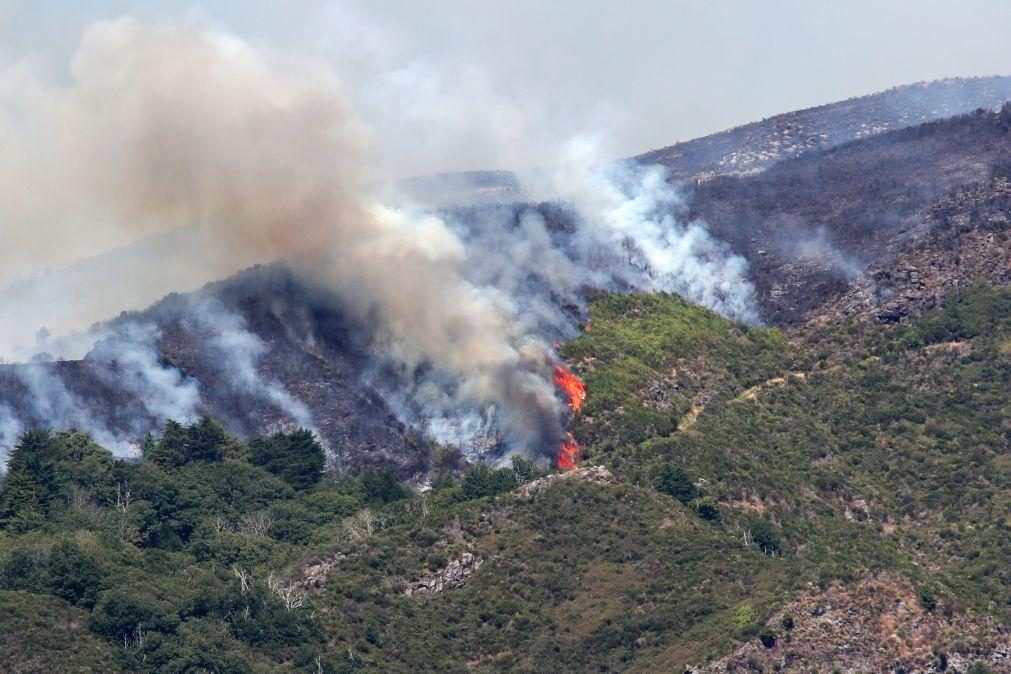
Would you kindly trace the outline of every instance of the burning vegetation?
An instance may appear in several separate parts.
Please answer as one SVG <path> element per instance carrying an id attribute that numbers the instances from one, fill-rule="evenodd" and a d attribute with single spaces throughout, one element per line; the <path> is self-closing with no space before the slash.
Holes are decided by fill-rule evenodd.
<path id="1" fill-rule="evenodd" d="M 554 380 L 557 387 L 565 396 L 567 406 L 575 413 L 579 413 L 586 398 L 586 390 L 585 385 L 581 379 L 562 364 L 555 364 L 553 372 Z M 572 470 L 576 468 L 576 461 L 579 457 L 581 448 L 571 433 L 566 433 L 567 437 L 562 443 L 556 456 L 555 462 L 557 467 L 564 470 Z"/>
<path id="2" fill-rule="evenodd" d="M 553 371 L 554 380 L 558 388 L 565 394 L 568 407 L 577 413 L 581 410 L 584 401 L 586 397 L 585 385 L 580 378 L 563 365 L 556 364 Z"/>

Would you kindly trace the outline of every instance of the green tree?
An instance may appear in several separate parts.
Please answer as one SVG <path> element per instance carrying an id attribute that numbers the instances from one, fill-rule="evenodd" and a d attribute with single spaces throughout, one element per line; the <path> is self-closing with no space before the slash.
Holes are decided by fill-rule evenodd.
<path id="1" fill-rule="evenodd" d="M 250 458 L 253 463 L 262 467 L 281 478 L 297 489 L 307 489 L 320 481 L 325 464 L 325 452 L 313 433 L 306 429 L 299 429 L 289 434 L 277 433 L 269 437 L 256 440 L 250 444 Z"/>
<path id="2" fill-rule="evenodd" d="M 493 469 L 486 464 L 480 463 L 469 468 L 464 475 L 461 486 L 463 498 L 468 500 L 491 496 L 515 489 L 518 485 L 515 473 L 510 469 L 506 468 L 498 469 Z"/>
<path id="3" fill-rule="evenodd" d="M 48 568 L 53 593 L 75 604 L 90 608 L 94 605 L 98 595 L 104 586 L 104 574 L 99 564 L 91 554 L 83 550 L 73 540 L 63 540 L 54 547 L 51 553 Z"/>
<path id="4" fill-rule="evenodd" d="M 720 511 L 717 503 L 712 496 L 704 496 L 697 499 L 693 502 L 694 507 L 700 516 L 707 521 L 715 522 L 720 520 Z"/>
<path id="5" fill-rule="evenodd" d="M 26 432 L 10 454 L 7 475 L 0 490 L 0 524 L 18 530 L 25 530 L 37 527 L 52 516 L 63 505 L 68 483 L 68 477 L 59 462 L 58 451 L 52 434 L 49 430 L 35 429 Z"/>
<path id="6" fill-rule="evenodd" d="M 657 490 L 670 496 L 685 504 L 689 503 L 697 497 L 698 493 L 690 477 L 678 466 L 666 462 L 656 472 L 656 476 L 654 480 L 654 485 Z"/>
<path id="7" fill-rule="evenodd" d="M 224 448 L 229 441 L 229 437 L 222 426 L 207 415 L 203 415 L 196 423 L 186 429 L 189 438 L 188 451 L 186 458 L 186 462 L 199 461 L 214 462 L 223 458 Z"/>
<path id="8" fill-rule="evenodd" d="M 379 503 L 387 503 L 408 497 L 412 494 L 410 489 L 399 483 L 396 474 L 392 468 L 388 467 L 378 470 L 364 472 L 357 478 L 357 486 L 362 495 L 362 500 L 366 503 L 372 504 Z"/>
<path id="9" fill-rule="evenodd" d="M 90 621 L 91 630 L 118 643 L 130 643 L 146 632 L 153 631 L 165 632 L 174 630 L 179 621 L 178 612 L 172 605 L 165 601 L 154 597 L 137 586 L 125 586 L 107 590 L 101 594 L 91 614 Z"/>
<path id="10" fill-rule="evenodd" d="M 173 420 L 167 420 L 162 435 L 150 452 L 150 460 L 157 465 L 168 468 L 183 466 L 187 462 L 189 454 L 189 434 L 184 426 Z"/>
<path id="11" fill-rule="evenodd" d="M 749 532 L 755 545 L 766 554 L 774 554 L 780 552 L 780 541 L 773 526 L 765 520 L 758 520 L 749 527 Z"/>

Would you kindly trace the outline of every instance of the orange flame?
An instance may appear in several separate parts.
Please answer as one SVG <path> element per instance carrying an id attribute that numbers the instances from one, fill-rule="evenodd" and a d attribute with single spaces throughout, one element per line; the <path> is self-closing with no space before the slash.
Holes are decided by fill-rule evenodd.
<path id="1" fill-rule="evenodd" d="M 566 395 L 568 399 L 567 404 L 574 412 L 578 413 L 581 409 L 586 396 L 585 384 L 579 378 L 563 365 L 558 364 L 554 366 L 553 374 L 555 383 Z"/>
<path id="2" fill-rule="evenodd" d="M 567 404 L 575 413 L 579 413 L 586 397 L 585 385 L 582 380 L 562 364 L 556 364 L 553 370 L 554 381 L 560 390 L 564 392 L 567 398 Z M 580 454 L 580 447 L 571 433 L 567 433 L 567 440 L 563 441 L 556 457 L 556 466 L 563 470 L 572 470 L 576 468 L 576 462 Z"/>
<path id="3" fill-rule="evenodd" d="M 563 441 L 556 458 L 556 464 L 557 468 L 568 471 L 576 469 L 576 461 L 579 457 L 580 451 L 580 447 L 574 438 L 571 433 L 567 433 L 567 441 Z"/>

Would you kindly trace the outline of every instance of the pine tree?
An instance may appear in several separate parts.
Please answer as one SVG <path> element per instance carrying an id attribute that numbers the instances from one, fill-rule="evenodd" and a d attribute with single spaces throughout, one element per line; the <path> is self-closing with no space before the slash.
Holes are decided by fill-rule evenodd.
<path id="1" fill-rule="evenodd" d="M 5 526 L 22 530 L 36 527 L 50 517 L 57 508 L 62 505 L 67 489 L 67 477 L 58 460 L 58 451 L 52 434 L 49 430 L 35 429 L 25 433 L 10 455 L 7 475 L 0 493 L 0 522 Z"/>
<path id="2" fill-rule="evenodd" d="M 283 479 L 297 489 L 305 489 L 315 484 L 320 480 L 325 463 L 325 453 L 312 431 L 300 429 L 288 434 L 276 433 L 268 438 L 262 438 L 251 443 L 251 459 L 254 464 L 259 465 Z"/>
<path id="3" fill-rule="evenodd" d="M 150 459 L 155 463 L 164 467 L 178 467 L 186 464 L 189 454 L 189 434 L 186 428 L 174 420 L 168 420 L 165 425 L 162 436 L 150 453 Z"/>

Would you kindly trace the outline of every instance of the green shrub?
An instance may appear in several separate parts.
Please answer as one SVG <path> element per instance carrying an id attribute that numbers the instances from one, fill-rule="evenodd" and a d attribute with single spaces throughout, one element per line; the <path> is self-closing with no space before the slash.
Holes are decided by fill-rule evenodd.
<path id="1" fill-rule="evenodd" d="M 519 485 L 516 476 L 511 468 L 493 469 L 485 464 L 476 464 L 465 472 L 461 485 L 463 499 L 470 500 L 495 495 L 515 489 Z"/>
<path id="2" fill-rule="evenodd" d="M 937 607 L 937 597 L 934 589 L 925 585 L 921 585 L 917 591 L 918 598 L 921 605 L 926 611 L 931 612 Z"/>
<path id="3" fill-rule="evenodd" d="M 704 496 L 693 501 L 694 508 L 701 518 L 711 522 L 716 522 L 720 520 L 720 511 L 717 503 L 712 496 Z"/>
<path id="4" fill-rule="evenodd" d="M 262 467 L 284 480 L 296 489 L 306 489 L 319 482 L 325 463 L 325 453 L 312 431 L 300 429 L 290 433 L 277 433 L 267 438 L 263 438 L 252 441 L 249 446 L 251 463 Z"/>
<path id="5" fill-rule="evenodd" d="M 687 504 L 697 497 L 698 493 L 690 477 L 678 466 L 668 463 L 657 469 L 654 479 L 654 486 L 657 490 L 670 496 L 683 503 Z"/>
<path id="6" fill-rule="evenodd" d="M 757 547 L 763 552 L 770 555 L 780 552 L 780 541 L 774 527 L 768 522 L 764 520 L 756 520 L 749 528 L 749 532 L 752 540 Z"/>

